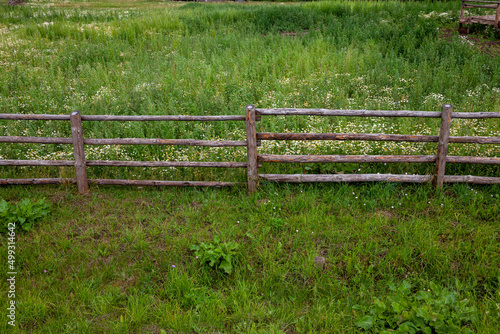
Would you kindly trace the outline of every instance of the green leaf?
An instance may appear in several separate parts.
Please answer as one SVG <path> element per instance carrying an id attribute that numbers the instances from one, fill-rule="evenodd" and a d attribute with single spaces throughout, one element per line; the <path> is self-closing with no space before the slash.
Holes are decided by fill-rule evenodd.
<path id="1" fill-rule="evenodd" d="M 223 260 L 220 265 L 219 267 L 224 270 L 227 274 L 231 274 L 232 270 L 232 267 L 231 262 L 224 260 Z"/>
<path id="2" fill-rule="evenodd" d="M 372 316 L 366 315 L 358 321 L 354 323 L 357 325 L 355 326 L 357 326 L 366 330 L 367 330 L 373 327 L 374 323 L 374 320 Z"/>
<path id="3" fill-rule="evenodd" d="M 395 302 L 395 301 L 391 303 L 393 309 L 397 314 L 401 314 L 405 309 L 402 305 L 397 302 Z"/>
<path id="4" fill-rule="evenodd" d="M 370 309 L 374 315 L 378 316 L 382 314 L 386 309 L 386 305 L 377 298 L 375 298 L 373 307 Z"/>

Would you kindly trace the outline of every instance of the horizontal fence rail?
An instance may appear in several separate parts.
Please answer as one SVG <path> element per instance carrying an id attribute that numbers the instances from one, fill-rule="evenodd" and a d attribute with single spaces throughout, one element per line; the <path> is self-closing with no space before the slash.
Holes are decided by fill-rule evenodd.
<path id="1" fill-rule="evenodd" d="M 102 115 L 81 115 L 82 121 L 245 121 L 245 116 L 231 115 L 207 116 L 170 115 L 156 116 L 147 116 L 149 115 L 142 116 L 136 115 L 138 116 Z M 0 114 L 0 119 L 19 120 L 48 120 L 69 121 L 71 116 L 67 115 L 34 114 Z M 256 120 L 260 120 L 259 116 Z"/>
<path id="2" fill-rule="evenodd" d="M 355 134 L 333 133 L 257 133 L 257 139 L 266 140 L 352 140 L 375 141 L 413 142 L 439 142 L 439 136 L 412 135 L 380 134 Z M 485 137 L 479 136 L 475 137 L 459 136 L 449 136 L 449 143 L 467 143 L 490 144 L 500 144 L 500 137 Z"/>
<path id="3" fill-rule="evenodd" d="M 345 110 L 341 109 L 337 110 L 329 109 L 306 109 L 286 108 L 260 109 L 255 109 L 256 115 L 294 115 L 317 116 L 346 116 L 369 117 L 408 117 L 431 118 L 440 118 L 442 113 L 440 112 L 418 111 L 408 111 L 404 110 L 402 111 L 380 110 Z M 475 119 L 496 118 L 500 118 L 500 113 L 496 112 L 476 112 L 472 113 L 462 112 L 452 112 L 452 118 Z"/>
<path id="4" fill-rule="evenodd" d="M 449 136 L 451 120 L 455 118 L 468 119 L 500 119 L 500 112 L 477 112 L 473 113 L 453 112 L 451 104 L 443 106 L 442 112 L 412 111 L 309 109 L 282 108 L 262 109 L 247 105 L 244 116 L 234 115 L 206 116 L 172 115 L 150 116 L 82 115 L 77 111 L 67 115 L 38 114 L 34 115 L 14 114 L 0 114 L 0 120 L 14 120 L 69 121 L 71 125 L 71 138 L 55 137 L 0 136 L 0 143 L 71 144 L 74 150 L 74 160 L 34 160 L 0 159 L 0 166 L 58 166 L 75 167 L 76 178 L 48 178 L 0 179 L 0 185 L 41 184 L 77 184 L 80 194 L 89 191 L 89 185 L 183 186 L 200 186 L 223 187 L 241 184 L 241 182 L 147 180 L 97 179 L 87 179 L 87 167 L 99 166 L 116 167 L 184 167 L 207 168 L 247 168 L 247 184 L 249 191 L 254 191 L 260 180 L 295 183 L 310 182 L 397 182 L 420 183 L 432 182 L 439 188 L 445 183 L 500 184 L 500 177 L 487 177 L 467 175 L 445 175 L 446 163 L 500 165 L 500 157 L 447 156 L 448 143 L 479 144 L 500 145 L 500 137 L 470 136 Z M 383 117 L 441 118 L 440 132 L 438 136 L 401 134 L 314 133 L 279 133 L 257 132 L 257 123 L 265 116 L 289 116 L 303 116 Z M 244 121 L 246 125 L 246 140 L 218 141 L 190 139 L 141 138 L 84 138 L 82 126 L 83 121 L 203 121 Z M 221 147 L 247 147 L 247 162 L 156 161 L 86 160 L 84 145 L 167 145 Z M 398 142 L 434 142 L 438 144 L 436 155 L 293 155 L 259 154 L 258 149 L 264 140 L 325 141 L 375 141 Z M 259 174 L 258 170 L 265 163 L 432 163 L 436 165 L 434 175 L 370 174 Z"/>

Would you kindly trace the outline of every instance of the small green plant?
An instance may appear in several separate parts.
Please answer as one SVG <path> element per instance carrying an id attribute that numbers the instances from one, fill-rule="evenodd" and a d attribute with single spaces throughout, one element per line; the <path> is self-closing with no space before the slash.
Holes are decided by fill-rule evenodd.
<path id="1" fill-rule="evenodd" d="M 20 227 L 24 230 L 27 231 L 31 230 L 36 222 L 50 213 L 50 204 L 44 201 L 46 199 L 41 199 L 36 202 L 32 202 L 30 199 L 26 198 L 15 205 L 8 202 L 2 199 L 0 202 L 0 232 L 7 233 L 10 227 Z"/>
<path id="2" fill-rule="evenodd" d="M 238 243 L 232 241 L 228 242 L 221 242 L 219 237 L 215 235 L 213 243 L 200 243 L 200 245 L 191 245 L 190 249 L 195 251 L 195 256 L 199 259 L 201 263 L 205 263 L 217 270 L 219 269 L 223 270 L 226 274 L 231 274 L 235 258 L 237 255 L 237 251 L 239 247 Z"/>
<path id="3" fill-rule="evenodd" d="M 281 230 L 284 226 L 286 223 L 283 219 L 279 218 L 277 218 L 273 217 L 272 219 L 271 217 L 270 223 L 271 227 L 276 230 Z"/>
<path id="4" fill-rule="evenodd" d="M 457 333 L 462 329 L 468 331 L 468 327 L 476 318 L 476 308 L 469 305 L 468 299 L 458 300 L 456 294 L 434 284 L 430 282 L 430 289 L 419 291 L 415 294 L 411 293 L 411 285 L 405 281 L 398 287 L 390 284 L 391 295 L 384 301 L 374 297 L 373 303 L 367 310 L 365 306 L 356 305 L 352 309 L 365 312 L 355 323 L 360 328 L 381 333 Z"/>

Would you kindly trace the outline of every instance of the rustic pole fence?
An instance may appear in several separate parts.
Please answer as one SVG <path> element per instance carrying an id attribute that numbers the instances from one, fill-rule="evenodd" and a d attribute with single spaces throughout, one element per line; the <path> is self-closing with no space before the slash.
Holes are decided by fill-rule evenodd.
<path id="1" fill-rule="evenodd" d="M 89 184 L 106 185 L 171 186 L 202 186 L 223 187 L 243 184 L 239 182 L 105 179 L 87 179 L 87 167 L 99 166 L 120 167 L 142 167 L 247 168 L 247 186 L 250 193 L 256 190 L 259 180 L 296 183 L 309 182 L 400 182 L 423 183 L 432 182 L 438 189 L 445 183 L 500 184 L 500 177 L 475 176 L 471 175 L 445 175 L 446 163 L 500 165 L 500 157 L 448 156 L 447 151 L 449 143 L 500 144 L 500 137 L 470 136 L 450 136 L 451 119 L 500 119 L 500 112 L 453 112 L 452 105 L 444 105 L 441 112 L 413 111 L 305 109 L 285 108 L 259 109 L 252 105 L 246 105 L 244 116 L 236 115 L 202 116 L 174 115 L 150 116 L 82 115 L 77 110 L 69 115 L 46 115 L 0 114 L 0 120 L 24 120 L 71 121 L 71 138 L 49 137 L 0 136 L 0 143 L 68 144 L 73 146 L 74 160 L 34 160 L 0 159 L 0 166 L 66 166 L 75 168 L 75 178 L 48 178 L 0 179 L 0 185 L 41 184 L 55 184 L 68 183 L 77 184 L 78 190 L 82 194 L 89 191 Z M 287 116 L 285 115 L 323 116 L 440 118 L 441 122 L 439 136 L 431 136 L 399 134 L 312 133 L 258 133 L 256 124 L 264 116 Z M 246 124 L 246 140 L 216 140 L 145 138 L 83 138 L 82 121 L 240 121 Z M 258 148 L 263 140 L 318 140 L 412 142 L 436 142 L 438 146 L 436 155 L 292 155 L 258 154 Z M 218 147 L 247 147 L 247 162 L 173 161 L 140 161 L 86 160 L 84 145 L 172 145 Z M 433 175 L 366 174 L 259 174 L 258 170 L 265 163 L 435 163 L 435 170 Z"/>
<path id="2" fill-rule="evenodd" d="M 450 136 L 451 118 L 470 119 L 495 119 L 500 118 L 500 112 L 480 112 L 476 113 L 454 112 L 451 105 L 445 105 L 441 112 L 416 111 L 358 110 L 303 109 L 289 108 L 256 109 L 256 114 L 262 116 L 285 116 L 289 115 L 320 116 L 380 117 L 405 117 L 428 118 L 441 118 L 441 123 L 439 136 L 386 134 L 318 133 L 257 133 L 256 138 L 260 140 L 343 140 L 385 141 L 402 142 L 438 142 L 438 150 L 436 155 L 423 156 L 415 155 L 287 155 L 257 154 L 258 163 L 436 163 L 434 175 L 363 174 L 258 174 L 259 179 L 270 181 L 299 183 L 308 182 L 403 182 L 420 183 L 433 182 L 438 189 L 446 182 L 458 182 L 484 184 L 500 184 L 500 177 L 458 176 L 445 175 L 446 163 L 460 163 L 500 165 L 500 157 L 485 157 L 447 156 L 448 143 L 500 144 L 500 137 L 460 136 Z"/>

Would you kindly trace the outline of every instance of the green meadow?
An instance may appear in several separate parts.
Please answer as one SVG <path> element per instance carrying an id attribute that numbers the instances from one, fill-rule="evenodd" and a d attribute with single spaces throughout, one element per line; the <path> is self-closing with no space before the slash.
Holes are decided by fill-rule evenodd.
<path id="1" fill-rule="evenodd" d="M 447 185 L 440 191 L 429 185 L 368 184 L 279 185 L 261 182 L 256 192 L 248 195 L 245 186 L 228 189 L 194 189 L 91 186 L 91 194 L 80 196 L 75 185 L 0 187 L 0 199 L 15 204 L 26 198 L 50 202 L 52 213 L 37 221 L 31 231 L 16 230 L 16 327 L 9 326 L 5 315 L 0 322 L 0 332 L 49 333 L 381 333 L 496 333 L 500 327 L 500 186 Z M 439 111 L 448 102 L 459 112 L 500 112 L 500 53 L 483 45 L 499 40 L 498 30 L 474 26 L 474 39 L 457 34 L 460 2 L 337 1 L 297 3 L 192 3 L 135 1 L 55 2 L 33 1 L 21 7 L 0 7 L 0 113 L 68 114 L 77 109 L 84 115 L 244 115 L 245 104 L 253 104 L 258 108 L 308 108 Z M 439 119 L 264 116 L 257 126 L 259 132 L 381 133 L 438 135 Z M 177 138 L 215 140 L 245 140 L 244 122 L 84 122 L 84 138 Z M 246 161 L 246 148 L 125 146 L 85 146 L 87 160 Z M 332 142 L 263 141 L 258 153 L 281 154 L 436 154 L 436 143 Z M 246 170 L 88 167 L 89 177 L 175 180 L 246 181 Z M 259 173 L 433 173 L 433 164 L 298 164 L 286 165 L 264 164 Z M 70 137 L 69 121 L 0 121 L 0 136 Z M 0 159 L 34 159 L 73 160 L 72 145 L 0 144 Z M 0 167 L 0 178 L 74 177 L 74 167 Z M 499 120 L 452 120 L 452 136 L 500 136 Z M 498 145 L 449 144 L 449 155 L 499 157 Z M 447 174 L 500 176 L 500 166 L 447 164 Z M 2 270 L 7 276 L 7 234 L 0 235 Z M 0 298 L 0 309 L 6 310 L 10 299 Z M 2 291 L 8 291 L 8 281 L 1 280 Z"/>

